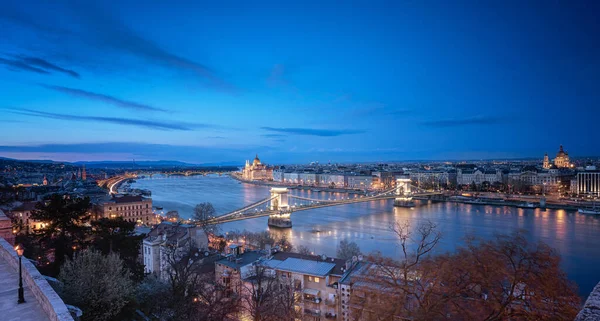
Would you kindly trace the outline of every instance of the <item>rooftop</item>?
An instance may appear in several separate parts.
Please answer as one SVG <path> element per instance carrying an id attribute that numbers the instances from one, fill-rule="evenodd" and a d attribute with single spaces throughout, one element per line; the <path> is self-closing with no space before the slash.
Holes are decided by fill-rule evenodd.
<path id="1" fill-rule="evenodd" d="M 238 269 L 244 266 L 252 263 L 256 261 L 261 257 L 261 253 L 256 251 L 251 251 L 235 256 L 235 260 L 231 260 L 229 256 L 217 261 L 217 263 L 227 266 L 234 269 Z"/>
<path id="2" fill-rule="evenodd" d="M 344 273 L 343 269 L 344 269 L 346 261 L 342 259 L 334 258 L 326 258 L 325 260 L 320 256 L 302 254 L 298 253 L 282 252 L 277 253 L 273 254 L 273 259 L 276 260 L 283 261 L 289 258 L 293 258 L 305 260 L 324 262 L 332 263 L 336 266 L 332 269 L 330 273 L 336 275 L 341 275 Z"/>
<path id="3" fill-rule="evenodd" d="M 315 261 L 297 258 L 289 257 L 277 265 L 273 264 L 272 266 L 277 270 L 281 270 L 315 276 L 324 277 L 330 273 L 336 265 L 334 263 L 322 261 Z"/>
<path id="4" fill-rule="evenodd" d="M 127 203 L 140 202 L 146 199 L 139 195 L 126 195 L 124 196 L 118 197 L 114 197 L 112 200 L 116 203 Z"/>

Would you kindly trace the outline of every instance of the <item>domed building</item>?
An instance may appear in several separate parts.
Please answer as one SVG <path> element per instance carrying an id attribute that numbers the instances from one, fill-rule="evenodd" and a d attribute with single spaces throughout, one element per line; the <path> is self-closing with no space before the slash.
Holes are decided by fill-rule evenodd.
<path id="1" fill-rule="evenodd" d="M 261 162 L 257 155 L 251 164 L 247 159 L 245 166 L 242 171 L 242 178 L 246 180 L 273 180 L 273 168 L 263 164 Z"/>
<path id="2" fill-rule="evenodd" d="M 571 166 L 569 157 L 568 153 L 563 150 L 563 146 L 561 145 L 560 144 L 560 148 L 555 159 L 554 160 L 554 165 L 558 168 L 567 168 Z"/>

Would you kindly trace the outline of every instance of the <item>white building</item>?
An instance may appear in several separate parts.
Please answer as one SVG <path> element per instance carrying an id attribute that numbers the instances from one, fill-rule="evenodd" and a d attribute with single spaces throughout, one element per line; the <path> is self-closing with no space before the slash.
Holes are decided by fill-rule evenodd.
<path id="1" fill-rule="evenodd" d="M 162 222 L 149 232 L 147 237 L 143 241 L 143 257 L 144 269 L 146 273 L 154 273 L 161 276 L 162 272 L 166 266 L 164 259 L 164 246 L 174 246 L 176 249 L 184 245 L 191 244 L 200 251 L 207 250 L 209 241 L 207 235 L 201 228 L 194 225 L 173 223 L 169 222 Z"/>
<path id="2" fill-rule="evenodd" d="M 462 169 L 458 168 L 457 171 L 457 184 L 462 185 L 468 185 L 474 183 L 477 185 L 481 185 L 484 182 L 494 183 L 495 182 L 502 182 L 502 171 L 498 169 L 496 170 L 492 170 L 472 169 L 474 170 L 466 169 Z"/>
<path id="3" fill-rule="evenodd" d="M 325 187 L 345 187 L 345 178 L 344 174 L 338 173 L 319 173 L 317 179 L 319 181 L 319 185 Z"/>
<path id="4" fill-rule="evenodd" d="M 600 197 L 600 171 L 596 170 L 586 171 L 577 173 L 576 181 L 577 191 L 577 195 L 588 195 L 593 196 Z"/>
<path id="5" fill-rule="evenodd" d="M 314 186 L 318 185 L 317 174 L 313 172 L 305 172 L 303 173 L 298 173 L 298 176 L 299 184 L 304 185 Z"/>
<path id="6" fill-rule="evenodd" d="M 299 174 L 295 172 L 287 172 L 283 174 L 283 180 L 285 183 L 292 184 L 298 184 L 299 182 Z"/>
<path id="7" fill-rule="evenodd" d="M 346 187 L 350 188 L 359 189 L 368 189 L 373 187 L 373 176 L 369 175 L 349 175 L 347 176 L 346 177 Z"/>
<path id="8" fill-rule="evenodd" d="M 284 180 L 284 170 L 282 169 L 275 169 L 277 170 L 273 170 L 273 181 L 278 182 L 283 182 Z"/>

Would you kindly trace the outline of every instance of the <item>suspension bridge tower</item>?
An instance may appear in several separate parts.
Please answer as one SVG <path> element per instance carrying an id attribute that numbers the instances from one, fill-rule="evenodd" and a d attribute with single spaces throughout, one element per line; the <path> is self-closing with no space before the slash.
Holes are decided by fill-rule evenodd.
<path id="1" fill-rule="evenodd" d="M 396 197 L 394 202 L 394 206 L 403 207 L 413 207 L 414 203 L 412 199 L 411 182 L 410 178 L 398 178 L 396 181 Z"/>
<path id="2" fill-rule="evenodd" d="M 268 225 L 272 227 L 287 228 L 292 228 L 291 216 L 291 212 L 290 208 L 288 204 L 288 188 L 271 188 L 270 192 L 272 199 L 270 205 L 270 210 L 276 212 L 270 215 L 268 221 Z"/>

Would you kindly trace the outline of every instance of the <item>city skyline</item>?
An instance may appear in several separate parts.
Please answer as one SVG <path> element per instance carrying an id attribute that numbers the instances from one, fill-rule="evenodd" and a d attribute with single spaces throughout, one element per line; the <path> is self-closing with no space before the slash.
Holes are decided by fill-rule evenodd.
<path id="1" fill-rule="evenodd" d="M 64 161 L 135 160 L 177 160 L 195 164 L 240 161 L 251 158 L 257 152 L 267 163 L 342 162 L 539 158 L 556 153 L 561 143 L 572 157 L 600 156 L 600 146 L 592 133 L 599 113 L 600 93 L 595 89 L 600 73 L 597 2 L 504 3 L 440 2 L 361 3 L 349 8 L 323 2 L 319 6 L 272 3 L 238 4 L 236 10 L 183 1 L 165 4 L 146 4 L 142 11 L 133 0 L 95 6 L 64 1 L 51 4 L 35 2 L 26 10 L 16 1 L 9 1 L 0 12 L 0 26 L 8 32 L 0 47 L 1 116 L 0 157 Z"/>

